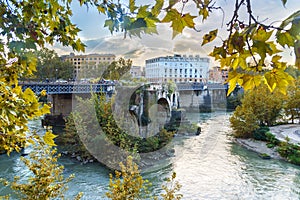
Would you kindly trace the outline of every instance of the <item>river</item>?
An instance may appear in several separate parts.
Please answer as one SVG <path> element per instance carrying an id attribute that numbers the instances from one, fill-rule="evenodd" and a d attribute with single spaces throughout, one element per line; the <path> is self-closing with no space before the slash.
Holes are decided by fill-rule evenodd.
<path id="1" fill-rule="evenodd" d="M 247 150 L 233 143 L 230 136 L 231 130 L 229 127 L 229 114 L 223 113 L 201 114 L 195 113 L 187 115 L 190 120 L 200 122 L 202 129 L 202 133 L 198 136 L 192 136 L 178 137 L 174 139 L 175 149 L 175 156 L 161 165 L 143 172 L 143 177 L 151 181 L 153 184 L 152 192 L 158 194 L 165 177 L 169 176 L 172 171 L 176 171 L 178 180 L 182 186 L 180 192 L 184 195 L 183 199 L 193 199 L 197 200 L 202 199 L 228 199 L 232 200 L 239 199 L 274 199 L 278 200 L 287 199 L 300 199 L 300 167 L 278 160 L 263 160 L 255 153 Z M 68 199 L 75 195 L 79 190 L 85 193 L 82 199 L 90 200 L 99 199 L 105 199 L 105 194 L 109 180 L 109 171 L 97 163 L 91 163 L 83 165 L 72 159 L 63 156 L 59 162 L 65 166 L 65 177 L 73 173 L 77 176 L 69 183 L 69 189 L 66 194 Z M 28 173 L 24 166 L 20 160 L 18 155 L 14 153 L 9 158 L 5 155 L 0 155 L 0 177 L 11 179 L 15 175 L 25 177 Z M 35 128 L 41 126 L 39 121 L 30 122 L 30 127 Z M 9 189 L 5 187 L 0 187 L 0 195 L 8 193 Z"/>

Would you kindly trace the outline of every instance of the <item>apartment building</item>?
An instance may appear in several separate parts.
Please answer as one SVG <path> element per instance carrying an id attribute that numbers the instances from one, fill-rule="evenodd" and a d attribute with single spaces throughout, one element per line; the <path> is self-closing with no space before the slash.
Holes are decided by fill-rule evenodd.
<path id="1" fill-rule="evenodd" d="M 208 74 L 210 61 L 209 58 L 204 58 L 197 55 L 194 56 L 192 55 L 187 56 L 185 55 L 174 54 L 176 55 L 163 57 L 158 57 L 146 60 L 145 72 L 145 76 L 148 81 L 153 82 L 160 82 L 160 83 L 169 81 L 173 81 L 178 83 L 183 82 L 207 82 L 208 78 Z"/>
<path id="2" fill-rule="evenodd" d="M 115 61 L 116 57 L 114 54 L 94 54 L 80 55 L 76 55 L 72 53 L 69 55 L 62 56 L 63 61 L 68 61 L 73 64 L 74 68 L 74 77 L 77 78 L 81 77 L 86 78 L 91 78 L 87 76 L 89 76 L 93 75 L 98 68 L 102 65 L 106 63 L 108 64 L 114 61 Z"/>

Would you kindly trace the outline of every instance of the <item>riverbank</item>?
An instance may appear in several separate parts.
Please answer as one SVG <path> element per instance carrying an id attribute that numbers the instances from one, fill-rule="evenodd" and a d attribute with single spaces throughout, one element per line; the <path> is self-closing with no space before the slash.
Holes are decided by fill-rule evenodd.
<path id="1" fill-rule="evenodd" d="M 287 160 L 281 156 L 280 155 L 277 151 L 277 147 L 271 148 L 267 147 L 267 142 L 255 140 L 253 139 L 244 139 L 238 138 L 234 141 L 238 144 L 244 147 L 261 155 L 265 158 L 270 158 Z M 300 124 L 284 124 L 286 125 L 281 125 L 270 127 L 270 131 L 277 139 L 281 141 L 285 141 L 287 137 L 290 139 L 289 142 L 295 144 L 300 144 Z"/>

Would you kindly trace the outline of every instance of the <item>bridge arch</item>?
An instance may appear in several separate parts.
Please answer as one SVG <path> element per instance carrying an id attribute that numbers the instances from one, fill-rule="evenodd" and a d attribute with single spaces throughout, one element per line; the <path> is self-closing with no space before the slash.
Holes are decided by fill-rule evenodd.
<path id="1" fill-rule="evenodd" d="M 157 107 L 159 108 L 158 112 L 166 112 L 169 117 L 171 114 L 171 103 L 169 99 L 167 98 L 162 97 L 157 100 L 157 104 L 161 106 Z"/>

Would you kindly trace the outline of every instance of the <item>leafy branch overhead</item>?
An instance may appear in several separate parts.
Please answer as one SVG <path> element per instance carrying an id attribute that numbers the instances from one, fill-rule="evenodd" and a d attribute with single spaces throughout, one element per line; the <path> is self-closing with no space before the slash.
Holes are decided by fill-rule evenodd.
<path id="1" fill-rule="evenodd" d="M 281 92 L 285 93 L 287 84 L 292 84 L 293 80 L 285 71 L 286 63 L 282 61 L 280 56 L 281 48 L 293 48 L 296 59 L 295 64 L 300 70 L 300 10 L 292 14 L 277 26 L 272 23 L 266 24 L 253 14 L 252 0 L 235 0 L 234 9 L 231 20 L 226 24 L 228 32 L 227 38 L 222 40 L 221 45 L 215 46 L 210 55 L 220 62 L 221 68 L 229 70 L 229 78 L 228 82 L 230 85 L 229 94 L 238 83 L 246 89 L 251 89 L 265 83 L 272 92 L 277 86 Z M 112 32 L 123 31 L 125 35 L 134 36 L 140 36 L 144 33 L 149 34 L 157 33 L 156 26 L 161 23 L 170 23 L 173 33 L 173 39 L 185 29 L 188 28 L 193 29 L 198 32 L 199 21 L 205 22 L 215 10 L 220 10 L 224 13 L 223 7 L 217 6 L 217 1 L 207 0 L 170 0 L 168 1 L 156 0 L 153 6 L 147 5 L 136 5 L 136 0 L 130 0 L 128 6 L 123 4 L 112 1 L 100 4 L 101 10 L 108 18 L 104 24 Z M 218 29 L 214 29 L 203 35 L 202 45 L 208 44 L 218 37 Z M 247 11 L 247 17 L 240 17 L 245 10 Z M 285 7 L 288 1 L 282 0 L 283 7 Z M 191 10 L 197 10 L 197 14 L 190 14 Z"/>

